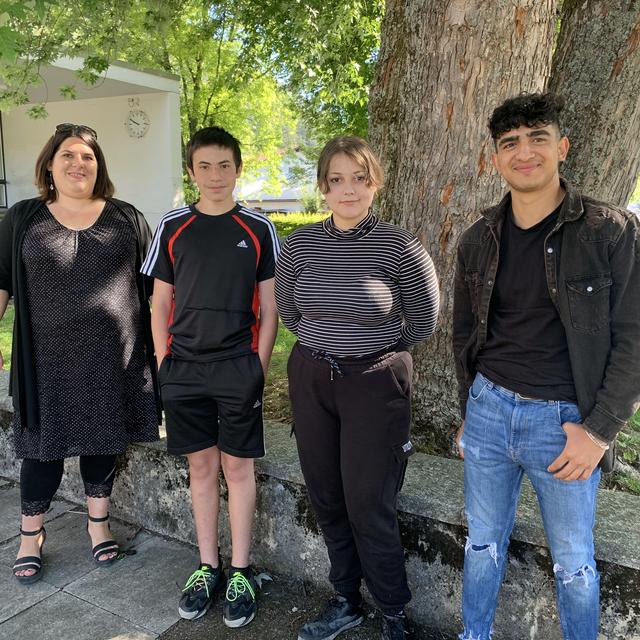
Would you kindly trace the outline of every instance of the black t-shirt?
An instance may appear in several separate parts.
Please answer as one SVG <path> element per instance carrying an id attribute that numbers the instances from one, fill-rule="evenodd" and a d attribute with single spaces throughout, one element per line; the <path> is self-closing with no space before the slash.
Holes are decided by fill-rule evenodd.
<path id="1" fill-rule="evenodd" d="M 557 224 L 560 206 L 532 228 L 522 229 L 516 226 L 511 208 L 506 214 L 501 236 L 498 268 L 490 306 L 487 341 L 477 358 L 477 369 L 493 382 L 526 396 L 549 400 L 575 401 L 576 397 L 565 331 L 549 293 L 545 269 L 545 239 Z M 558 260 L 559 241 L 553 246 Z"/>
<path id="2" fill-rule="evenodd" d="M 258 283 L 274 277 L 279 244 L 274 225 L 266 216 L 238 205 L 223 215 L 204 215 L 192 205 L 169 212 L 163 217 L 156 231 L 147 257 L 142 267 L 142 272 L 174 285 L 174 304 L 169 323 L 169 339 L 167 352 L 177 359 L 200 361 L 210 361 L 230 358 L 258 351 L 259 311 Z"/>

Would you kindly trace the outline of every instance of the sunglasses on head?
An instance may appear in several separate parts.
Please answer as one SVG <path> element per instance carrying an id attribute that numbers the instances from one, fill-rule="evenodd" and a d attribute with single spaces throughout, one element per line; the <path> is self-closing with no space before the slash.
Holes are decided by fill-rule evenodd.
<path id="1" fill-rule="evenodd" d="M 81 125 L 70 123 L 62 123 L 57 125 L 55 131 L 61 133 L 69 133 L 72 135 L 80 133 L 88 134 L 97 140 L 97 132 L 92 128 L 85 125 Z"/>

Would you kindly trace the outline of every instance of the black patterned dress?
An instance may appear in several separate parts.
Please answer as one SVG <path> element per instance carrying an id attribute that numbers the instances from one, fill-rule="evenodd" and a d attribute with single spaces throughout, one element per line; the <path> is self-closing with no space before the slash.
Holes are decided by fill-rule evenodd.
<path id="1" fill-rule="evenodd" d="M 151 441 L 158 439 L 157 415 L 151 375 L 145 356 L 144 338 L 136 282 L 136 234 L 130 223 L 112 203 L 107 202 L 97 221 L 89 228 L 77 231 L 66 228 L 58 222 L 44 204 L 34 217 L 26 233 L 22 247 L 22 258 L 26 271 L 27 294 L 33 339 L 40 419 L 38 429 L 22 430 L 19 412 L 14 416 L 14 438 L 17 457 L 50 461 L 78 455 L 102 455 L 123 453 L 130 442 Z"/>

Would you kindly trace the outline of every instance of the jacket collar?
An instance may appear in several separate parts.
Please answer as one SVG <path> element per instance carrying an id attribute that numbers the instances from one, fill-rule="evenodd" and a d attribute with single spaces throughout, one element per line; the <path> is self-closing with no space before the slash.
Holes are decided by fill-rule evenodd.
<path id="1" fill-rule="evenodd" d="M 571 222 L 580 218 L 584 214 L 584 209 L 581 195 L 568 181 L 561 177 L 560 182 L 562 187 L 566 193 L 561 209 L 558 216 L 558 223 Z M 482 211 L 481 214 L 490 226 L 496 226 L 502 222 L 511 204 L 511 193 L 508 191 L 499 203 Z"/>

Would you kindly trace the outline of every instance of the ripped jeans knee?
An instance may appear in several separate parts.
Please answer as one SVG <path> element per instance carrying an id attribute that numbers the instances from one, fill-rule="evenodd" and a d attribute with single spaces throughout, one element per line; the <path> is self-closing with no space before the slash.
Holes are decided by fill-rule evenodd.
<path id="1" fill-rule="evenodd" d="M 481 553 L 485 552 L 489 554 L 494 563 L 497 568 L 498 565 L 497 542 L 492 542 L 488 544 L 484 544 L 478 545 L 473 543 L 468 537 L 465 545 L 465 556 L 467 556 L 471 553 Z"/>
<path id="2" fill-rule="evenodd" d="M 595 567 L 588 564 L 584 565 L 572 572 L 567 571 L 564 567 L 557 563 L 555 563 L 553 569 L 554 574 L 559 582 L 564 586 L 566 586 L 575 582 L 577 586 L 583 586 L 586 590 L 592 585 L 599 582 L 599 577 Z"/>

